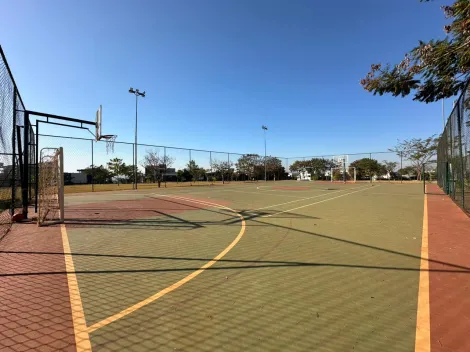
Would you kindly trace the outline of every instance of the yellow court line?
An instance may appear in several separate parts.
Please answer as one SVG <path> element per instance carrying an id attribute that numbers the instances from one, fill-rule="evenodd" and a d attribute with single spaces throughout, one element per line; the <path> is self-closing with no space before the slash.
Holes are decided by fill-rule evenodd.
<path id="1" fill-rule="evenodd" d="M 177 282 L 149 297 L 125 309 L 120 312 L 90 326 L 87 331 L 89 334 L 100 328 L 101 328 L 128 315 L 145 306 L 157 300 L 167 294 L 175 290 L 196 277 L 212 266 L 226 255 L 241 239 L 245 233 L 246 225 L 244 217 L 233 209 L 213 203 L 198 201 L 189 198 L 179 197 L 173 197 L 171 198 L 183 199 L 189 202 L 208 205 L 229 210 L 236 214 L 241 220 L 241 230 L 237 236 L 226 248 L 210 261 L 208 262 L 199 269 L 193 272 Z"/>
<path id="2" fill-rule="evenodd" d="M 430 352 L 430 310 L 429 287 L 429 274 L 428 241 L 428 217 L 427 196 L 425 193 L 424 200 L 424 207 L 423 222 L 422 237 L 421 254 L 420 269 L 419 288 L 417 310 L 416 330 L 415 341 L 415 352 Z"/>
<path id="3" fill-rule="evenodd" d="M 318 204 L 329 201 L 346 196 L 355 193 L 369 189 L 373 188 L 369 186 L 367 186 L 355 191 L 347 193 L 334 197 L 319 201 L 302 206 L 278 212 L 273 214 L 261 216 L 264 217 L 270 217 L 284 213 L 303 208 Z M 379 188 L 379 185 L 375 186 Z"/>
<path id="4" fill-rule="evenodd" d="M 61 224 L 60 226 L 65 257 L 65 261 L 69 293 L 72 313 L 72 319 L 73 323 L 76 347 L 76 352 L 86 352 L 91 351 L 91 346 L 84 313 L 77 278 L 75 274 L 75 270 L 69 242 L 65 225 Z"/>

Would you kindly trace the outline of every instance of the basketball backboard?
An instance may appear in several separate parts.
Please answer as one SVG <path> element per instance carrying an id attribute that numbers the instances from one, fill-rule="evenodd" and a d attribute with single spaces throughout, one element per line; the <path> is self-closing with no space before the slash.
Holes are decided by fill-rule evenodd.
<path id="1" fill-rule="evenodd" d="M 348 164 L 348 155 L 341 155 L 339 156 L 335 156 L 333 159 L 338 165 L 342 167 L 344 163 L 345 164 Z"/>
<path id="2" fill-rule="evenodd" d="M 96 113 L 96 136 L 95 134 L 96 141 L 100 140 L 101 139 L 102 123 L 102 105 L 100 105 L 99 108 Z"/>

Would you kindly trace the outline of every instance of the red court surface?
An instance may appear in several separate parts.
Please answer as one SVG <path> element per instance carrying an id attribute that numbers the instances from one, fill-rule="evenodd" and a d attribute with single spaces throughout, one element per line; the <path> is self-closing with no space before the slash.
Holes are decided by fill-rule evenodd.
<path id="1" fill-rule="evenodd" d="M 427 185 L 429 194 L 427 195 L 428 207 L 429 253 L 430 309 L 431 352 L 470 351 L 470 224 L 470 219 L 450 198 L 443 194 L 436 184 Z M 452 263 L 451 267 L 443 263 Z"/>
<path id="2" fill-rule="evenodd" d="M 5 352 L 16 351 L 75 351 L 75 339 L 72 320 L 68 287 L 62 243 L 60 227 L 38 228 L 36 224 L 14 224 L 11 231 L 3 239 L 0 243 L 0 351 Z M 57 274 L 48 274 L 52 272 Z"/>

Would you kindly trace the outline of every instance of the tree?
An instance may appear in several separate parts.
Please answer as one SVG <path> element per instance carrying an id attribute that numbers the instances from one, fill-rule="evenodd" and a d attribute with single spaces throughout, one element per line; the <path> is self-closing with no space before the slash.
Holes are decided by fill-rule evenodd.
<path id="1" fill-rule="evenodd" d="M 233 166 L 233 163 L 228 161 L 219 161 L 215 159 L 213 160 L 212 161 L 211 168 L 217 173 L 221 175 L 222 181 L 224 184 L 226 179 L 224 176 L 230 174 L 231 170 L 234 171 L 230 168 Z"/>
<path id="2" fill-rule="evenodd" d="M 436 155 L 438 142 L 440 140 L 434 135 L 425 139 L 418 138 L 414 138 L 410 140 L 405 140 L 401 142 L 398 142 L 397 146 L 389 150 L 402 156 L 410 161 L 415 169 L 415 171 L 418 180 L 421 180 L 422 171 L 425 163 L 429 161 Z"/>
<path id="3" fill-rule="evenodd" d="M 385 173 L 389 174 L 390 178 L 391 179 L 395 178 L 395 171 L 397 167 L 398 163 L 384 160 L 383 163 L 382 162 L 385 172 Z"/>
<path id="4" fill-rule="evenodd" d="M 444 39 L 434 39 L 427 42 L 420 41 L 417 47 L 410 51 L 399 64 L 392 66 L 388 64 L 383 67 L 380 63 L 371 65 L 371 70 L 361 82 L 364 89 L 379 95 L 390 93 L 394 96 L 407 96 L 414 90 L 414 100 L 427 103 L 433 102 L 456 95 L 463 89 L 470 76 L 470 48 L 469 44 L 470 22 L 470 5 L 468 0 L 455 0 L 452 6 L 441 6 L 446 17 L 451 19 L 451 23 L 443 27 L 448 36 Z M 429 0 L 421 0 L 421 2 L 429 2 Z"/>
<path id="5" fill-rule="evenodd" d="M 147 150 L 141 165 L 145 168 L 146 177 L 147 175 L 153 182 L 157 182 L 160 189 L 161 183 L 164 178 L 167 168 L 172 166 L 175 159 L 168 155 L 161 156 L 158 150 Z M 166 188 L 166 181 L 165 186 Z"/>
<path id="6" fill-rule="evenodd" d="M 90 166 L 81 170 L 80 172 L 85 173 L 87 176 L 91 178 L 91 182 L 97 184 L 95 183 L 101 184 L 108 183 L 112 182 L 112 176 L 109 170 L 107 169 L 102 165 L 98 166 L 94 165 L 90 165 Z"/>
<path id="7" fill-rule="evenodd" d="M 373 159 L 366 158 L 362 158 L 351 163 L 350 166 L 356 168 L 356 177 L 359 179 L 365 179 L 363 178 L 371 179 L 375 175 L 379 175 L 383 169 L 381 165 L 377 160 Z"/>
<path id="8" fill-rule="evenodd" d="M 285 169 L 282 164 L 282 162 L 279 158 L 270 156 L 266 156 L 266 168 L 268 179 L 273 178 L 277 175 L 278 180 L 285 176 Z M 264 161 L 263 163 L 263 168 L 264 166 Z"/>
<path id="9" fill-rule="evenodd" d="M 200 178 L 204 176 L 206 172 L 205 171 L 204 169 L 198 166 L 194 160 L 190 160 L 187 165 L 187 170 L 191 176 L 190 180 L 195 181 L 199 180 Z"/>
<path id="10" fill-rule="evenodd" d="M 122 159 L 116 158 L 112 158 L 107 164 L 109 170 L 112 176 L 112 177 L 116 179 L 119 186 L 119 184 L 123 175 L 124 177 L 126 170 L 126 166 L 122 161 Z"/>
<path id="11" fill-rule="evenodd" d="M 180 182 L 181 182 L 185 181 L 184 172 L 183 170 L 178 170 L 176 173 L 177 181 Z"/>
<path id="12" fill-rule="evenodd" d="M 412 166 L 408 166 L 404 168 L 398 170 L 398 173 L 403 176 L 413 177 L 416 176 L 416 169 Z"/>
<path id="13" fill-rule="evenodd" d="M 135 183 L 135 166 L 133 165 L 124 165 L 123 170 L 123 174 L 124 174 L 127 181 L 127 182 L 131 183 Z M 144 178 L 144 174 L 141 171 L 137 170 L 137 181 L 141 180 Z"/>
<path id="14" fill-rule="evenodd" d="M 256 168 L 260 166 L 262 162 L 261 157 L 257 154 L 246 154 L 241 157 L 237 160 L 236 167 L 239 173 L 247 175 L 250 180 L 254 178 L 256 174 Z"/>
<path id="15" fill-rule="evenodd" d="M 313 158 L 309 160 L 300 161 L 298 160 L 291 164 L 289 168 L 291 171 L 296 172 L 303 170 L 307 170 L 311 173 L 313 178 L 317 179 L 325 177 L 326 170 L 329 170 L 337 165 L 334 161 L 322 158 Z"/>

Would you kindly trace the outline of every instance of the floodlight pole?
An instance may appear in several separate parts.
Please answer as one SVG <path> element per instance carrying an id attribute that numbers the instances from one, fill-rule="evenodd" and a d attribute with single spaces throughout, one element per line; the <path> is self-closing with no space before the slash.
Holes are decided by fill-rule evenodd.
<path id="1" fill-rule="evenodd" d="M 136 97 L 136 107 L 135 111 L 136 115 L 135 120 L 135 133 L 134 154 L 134 179 L 135 189 L 137 189 L 137 173 L 138 169 L 137 164 L 137 145 L 138 137 L 137 139 L 138 133 L 137 134 L 138 120 L 138 96 L 145 97 L 145 91 L 140 93 L 139 89 L 135 89 L 135 91 L 132 87 L 129 89 L 129 93 L 134 94 Z"/>
<path id="2" fill-rule="evenodd" d="M 267 182 L 267 173 L 266 156 L 266 131 L 268 130 L 267 126 L 263 125 L 262 124 L 262 128 L 264 132 L 264 138 L 265 154 L 264 160 L 265 176 L 265 182 Z"/>

